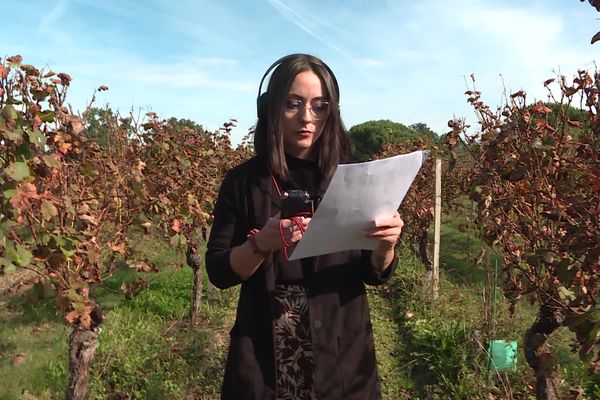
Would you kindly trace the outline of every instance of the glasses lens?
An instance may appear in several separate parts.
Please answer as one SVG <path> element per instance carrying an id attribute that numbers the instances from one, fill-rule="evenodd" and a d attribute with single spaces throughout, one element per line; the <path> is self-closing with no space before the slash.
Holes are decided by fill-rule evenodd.
<path id="1" fill-rule="evenodd" d="M 329 103 L 324 101 L 317 101 L 311 105 L 311 110 L 313 115 L 318 119 L 323 119 L 326 117 L 329 107 Z"/>
<path id="2" fill-rule="evenodd" d="M 304 104 L 301 100 L 295 99 L 288 99 L 286 102 L 286 109 L 291 112 L 297 112 L 303 109 L 304 109 Z"/>
<path id="3" fill-rule="evenodd" d="M 318 120 L 324 119 L 327 115 L 329 108 L 329 102 L 319 100 L 312 103 L 309 107 L 314 118 Z M 298 99 L 288 99 L 285 104 L 285 108 L 287 112 L 291 115 L 295 115 L 300 112 L 303 112 L 307 107 L 302 100 Z"/>

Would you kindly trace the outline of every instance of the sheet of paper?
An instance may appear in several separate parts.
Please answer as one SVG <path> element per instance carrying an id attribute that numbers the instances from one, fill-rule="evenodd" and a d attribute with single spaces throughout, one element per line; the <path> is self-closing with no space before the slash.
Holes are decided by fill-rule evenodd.
<path id="1" fill-rule="evenodd" d="M 289 259 L 293 260 L 351 249 L 374 249 L 377 245 L 377 240 L 364 237 L 360 232 L 372 226 L 372 221 L 379 217 L 390 217 L 397 210 L 421 166 L 428 155 L 428 151 L 418 151 L 408 154 L 400 155 L 385 159 L 355 164 L 339 165 L 325 194 L 303 237 L 293 250 Z"/>

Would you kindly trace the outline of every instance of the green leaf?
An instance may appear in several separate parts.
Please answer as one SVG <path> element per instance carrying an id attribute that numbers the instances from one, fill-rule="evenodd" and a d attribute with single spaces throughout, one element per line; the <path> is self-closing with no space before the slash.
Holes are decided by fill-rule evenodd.
<path id="1" fill-rule="evenodd" d="M 24 132 L 21 128 L 17 128 L 13 131 L 6 131 L 5 136 L 10 140 L 17 143 L 21 143 L 23 140 L 23 136 Z"/>
<path id="2" fill-rule="evenodd" d="M 7 235 L 11 229 L 13 227 L 17 225 L 17 223 L 11 220 L 7 220 L 0 224 L 0 243 L 4 243 Z"/>
<path id="3" fill-rule="evenodd" d="M 3 257 L 0 257 L 0 267 L 4 267 L 0 269 L 0 271 L 4 273 L 9 273 L 14 272 L 17 268 L 11 261 Z"/>
<path id="4" fill-rule="evenodd" d="M 9 119 L 16 120 L 18 117 L 18 113 L 15 109 L 11 104 L 6 104 L 2 110 L 1 114 L 4 118 Z"/>
<path id="5" fill-rule="evenodd" d="M 86 307 L 84 303 L 82 302 L 85 301 L 82 296 L 82 298 L 81 302 L 74 302 L 73 305 L 74 310 L 81 314 L 82 314 L 86 311 Z"/>
<path id="6" fill-rule="evenodd" d="M 194 206 L 199 204 L 196 196 L 192 194 L 188 194 L 187 199 L 189 205 Z"/>
<path id="7" fill-rule="evenodd" d="M 64 256 L 68 258 L 75 254 L 77 250 L 72 239 L 62 235 L 56 235 L 52 238 L 56 244 L 56 247 L 58 247 Z"/>
<path id="8" fill-rule="evenodd" d="M 70 241 L 69 241 L 63 246 L 59 246 L 61 251 L 65 257 L 69 258 L 75 254 L 77 250 L 73 243 Z"/>
<path id="9" fill-rule="evenodd" d="M 7 258 L 12 262 L 18 265 L 23 266 L 28 266 L 33 258 L 33 256 L 27 247 L 19 244 L 17 244 L 16 247 L 8 246 L 6 253 Z"/>
<path id="10" fill-rule="evenodd" d="M 17 267 L 13 264 L 11 263 L 7 263 L 9 264 L 3 264 L 4 267 L 3 270 L 4 273 L 11 273 L 15 271 L 16 271 Z"/>
<path id="11" fill-rule="evenodd" d="M 61 166 L 60 162 L 55 159 L 52 155 L 44 155 L 43 158 L 45 164 L 52 168 L 59 169 Z"/>
<path id="12" fill-rule="evenodd" d="M 72 302 L 76 303 L 85 301 L 85 298 L 81 295 L 77 293 L 75 289 L 70 289 L 66 291 L 66 298 Z"/>
<path id="13" fill-rule="evenodd" d="M 16 150 L 15 153 L 15 157 L 17 161 L 21 161 L 25 162 L 32 159 L 36 155 L 34 150 L 30 144 L 26 143 L 22 143 L 24 144 L 19 145 Z"/>
<path id="14" fill-rule="evenodd" d="M 45 200 L 41 202 L 41 211 L 43 216 L 46 221 L 50 220 L 58 214 L 58 209 L 51 203 Z"/>
<path id="15" fill-rule="evenodd" d="M 27 162 L 12 162 L 8 167 L 4 169 L 4 173 L 9 177 L 15 181 L 20 181 L 25 178 L 30 177 L 30 171 Z"/>
<path id="16" fill-rule="evenodd" d="M 560 282 L 568 283 L 571 282 L 577 273 L 577 269 L 570 258 L 563 258 L 558 262 L 554 264 L 556 276 L 559 278 Z"/>
<path id="17" fill-rule="evenodd" d="M 31 262 L 33 258 L 32 254 L 27 247 L 19 244 L 16 247 L 16 251 L 18 255 L 19 259 L 16 261 L 22 266 L 28 266 Z"/>
<path id="18" fill-rule="evenodd" d="M 559 286 L 558 288 L 559 296 L 563 301 L 568 300 L 568 301 L 572 301 L 576 299 L 576 297 L 574 293 L 570 290 L 563 286 Z"/>
<path id="19" fill-rule="evenodd" d="M 45 146 L 47 142 L 47 138 L 46 137 L 42 132 L 38 130 L 34 130 L 34 131 L 28 133 L 30 143 L 34 144 L 40 147 L 41 147 Z"/>
<path id="20" fill-rule="evenodd" d="M 55 113 L 52 111 L 48 110 L 43 112 L 38 113 L 39 118 L 44 122 L 53 122 L 55 118 Z"/>

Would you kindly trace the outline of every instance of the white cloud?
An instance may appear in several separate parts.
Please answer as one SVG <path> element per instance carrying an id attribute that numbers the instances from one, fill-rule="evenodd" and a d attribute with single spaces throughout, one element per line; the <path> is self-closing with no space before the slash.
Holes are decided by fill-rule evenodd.
<path id="1" fill-rule="evenodd" d="M 361 58 L 357 58 L 353 60 L 358 64 L 365 67 L 372 68 L 382 68 L 386 66 L 386 65 L 385 61 L 378 59 Z"/>

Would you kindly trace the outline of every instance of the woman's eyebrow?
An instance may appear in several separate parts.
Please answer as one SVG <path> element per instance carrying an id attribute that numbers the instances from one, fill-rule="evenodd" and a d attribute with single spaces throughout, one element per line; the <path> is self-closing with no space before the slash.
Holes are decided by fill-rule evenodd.
<path id="1" fill-rule="evenodd" d="M 292 99 L 291 98 L 296 99 L 303 100 L 301 101 L 306 101 L 306 98 L 298 94 L 293 93 L 289 93 L 288 95 L 288 99 Z M 316 101 L 325 99 L 325 96 L 318 96 L 311 99 L 313 101 L 318 100 Z"/>

